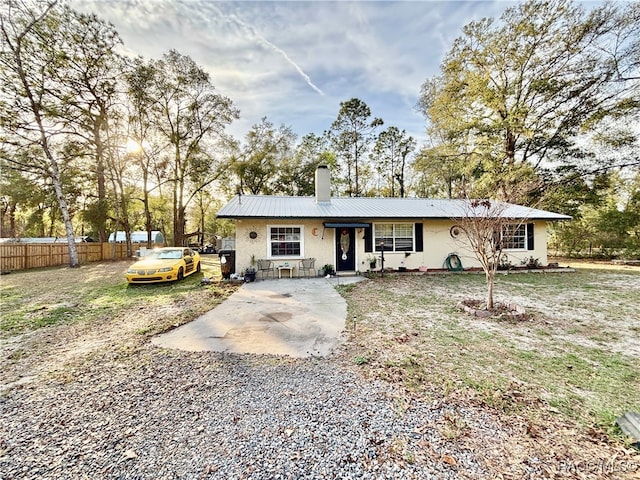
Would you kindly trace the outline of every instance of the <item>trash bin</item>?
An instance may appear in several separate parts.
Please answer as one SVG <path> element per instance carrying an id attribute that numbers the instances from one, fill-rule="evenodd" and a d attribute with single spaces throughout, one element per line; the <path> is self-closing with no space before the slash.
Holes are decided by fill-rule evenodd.
<path id="1" fill-rule="evenodd" d="M 235 272 L 235 250 L 220 250 L 219 253 L 222 277 L 224 279 L 230 279 L 231 274 Z"/>

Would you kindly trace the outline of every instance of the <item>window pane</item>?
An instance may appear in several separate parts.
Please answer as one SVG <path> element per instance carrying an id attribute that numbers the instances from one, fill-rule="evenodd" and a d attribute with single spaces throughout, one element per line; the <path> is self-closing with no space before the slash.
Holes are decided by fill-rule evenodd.
<path id="1" fill-rule="evenodd" d="M 384 251 L 393 251 L 393 225 L 389 224 L 374 224 L 375 238 L 375 251 L 382 251 L 381 243 L 384 242 Z"/>
<path id="2" fill-rule="evenodd" d="M 395 243 L 395 251 L 413 251 L 413 224 L 408 224 L 398 224 L 394 225 Z"/>
<path id="3" fill-rule="evenodd" d="M 413 238 L 413 223 L 403 223 L 401 224 L 375 224 L 374 226 L 375 238 L 375 251 L 382 251 L 380 244 L 384 241 L 384 251 L 413 251 L 414 247 Z"/>
<path id="4" fill-rule="evenodd" d="M 376 238 L 375 251 L 382 251 L 382 247 L 381 242 L 385 241 L 384 242 L 384 251 L 393 251 L 393 238 L 391 237 L 383 237 L 379 238 Z"/>
<path id="5" fill-rule="evenodd" d="M 413 237 L 413 224 L 396 224 L 395 226 L 394 224 L 395 230 L 395 236 L 398 237 Z"/>
<path id="6" fill-rule="evenodd" d="M 393 234 L 393 225 L 389 224 L 376 224 L 375 227 L 376 236 L 383 237 L 391 237 Z"/>
<path id="7" fill-rule="evenodd" d="M 300 256 L 301 252 L 301 227 L 270 227 L 270 240 L 271 244 L 270 248 L 271 256 Z"/>
<path id="8" fill-rule="evenodd" d="M 502 243 L 504 248 L 509 249 L 524 249 L 526 246 L 526 225 L 523 224 L 519 225 L 513 224 L 503 226 L 503 239 Z"/>
<path id="9" fill-rule="evenodd" d="M 396 238 L 395 241 L 395 250 L 398 251 L 412 251 L 413 249 L 413 239 L 411 238 Z"/>

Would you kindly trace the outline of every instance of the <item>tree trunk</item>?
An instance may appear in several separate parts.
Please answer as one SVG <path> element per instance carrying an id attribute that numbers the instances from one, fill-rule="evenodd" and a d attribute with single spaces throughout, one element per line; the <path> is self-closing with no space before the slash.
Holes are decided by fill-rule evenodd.
<path id="1" fill-rule="evenodd" d="M 405 189 L 404 180 L 406 160 L 407 153 L 402 152 L 400 166 L 400 170 L 396 178 L 398 182 L 400 191 L 400 198 L 405 198 Z"/>
<path id="2" fill-rule="evenodd" d="M 126 215 L 121 220 L 122 227 L 125 234 L 126 252 L 127 259 L 133 256 L 133 251 L 131 237 L 131 229 L 130 225 L 128 221 L 128 217 Z M 126 211 L 128 207 L 126 200 L 123 195 L 121 199 L 121 207 L 122 211 Z"/>
<path id="3" fill-rule="evenodd" d="M 113 190 L 115 198 L 115 222 L 114 243 L 117 239 L 118 223 L 122 225 L 123 230 L 125 234 L 126 248 L 127 257 L 132 257 L 131 229 L 128 217 L 128 201 L 126 196 L 122 178 L 114 175 L 112 179 Z M 120 193 L 120 197 L 118 200 L 118 190 Z M 115 258 L 115 246 L 114 248 L 114 260 Z"/>
<path id="4" fill-rule="evenodd" d="M 181 245 L 182 237 L 180 233 L 179 222 L 180 224 L 179 217 L 179 213 L 177 193 L 177 186 L 178 185 L 174 184 L 173 195 L 173 246 L 177 246 Z"/>
<path id="5" fill-rule="evenodd" d="M 49 172 L 65 227 L 69 254 L 70 267 L 74 268 L 79 266 L 78 257 L 72 223 L 67 202 L 64 196 L 62 189 L 58 164 L 54 156 L 49 147 L 47 133 L 42 117 L 43 107 L 40 101 L 35 98 L 33 89 L 23 65 L 23 59 L 21 51 L 22 44 L 20 42 L 16 48 L 11 50 L 16 66 L 16 71 L 29 102 L 30 110 L 33 115 L 39 136 L 39 144 L 49 164 L 50 169 Z"/>
<path id="6" fill-rule="evenodd" d="M 487 271 L 486 273 L 487 295 L 486 301 L 488 310 L 492 310 L 494 307 L 494 300 L 493 296 L 494 284 L 494 276 L 493 272 Z"/>
<path id="7" fill-rule="evenodd" d="M 152 222 L 151 211 L 150 213 L 149 206 L 148 195 L 145 191 L 145 225 L 147 233 L 147 248 L 153 248 L 152 229 L 153 229 Z"/>
<path id="8" fill-rule="evenodd" d="M 103 123 L 102 115 L 95 120 L 93 128 L 94 140 L 96 148 L 96 175 L 98 202 L 98 216 L 96 224 L 99 242 L 103 243 L 108 240 L 106 229 L 107 213 L 106 186 L 105 176 L 104 147 L 101 137 L 100 130 Z"/>
<path id="9" fill-rule="evenodd" d="M 50 153 L 47 153 L 51 166 L 51 174 L 52 180 L 62 217 L 64 222 L 67 239 L 67 243 L 69 252 L 69 266 L 73 268 L 79 267 L 79 261 L 75 242 L 75 238 L 71 218 L 66 200 L 62 190 L 59 171 L 57 163 L 53 157 L 49 157 Z"/>
<path id="10" fill-rule="evenodd" d="M 12 238 L 16 237 L 15 220 L 15 216 L 17 205 L 16 201 L 11 201 L 11 202 L 6 212 L 1 225 L 0 237 Z M 8 228 L 6 227 L 8 222 Z"/>
<path id="11" fill-rule="evenodd" d="M 177 139 L 180 137 L 176 131 L 173 136 L 176 140 L 174 144 L 175 153 L 173 179 L 173 246 L 182 246 L 184 239 L 184 213 L 182 205 L 183 200 L 182 199 L 184 180 L 183 168 L 180 147 Z"/>
<path id="12" fill-rule="evenodd" d="M 205 210 L 202 204 L 200 205 L 201 209 L 201 225 L 199 239 L 199 243 L 201 247 L 204 247 L 205 243 Z"/>
<path id="13" fill-rule="evenodd" d="M 185 232 L 185 208 L 180 205 L 173 211 L 175 212 L 174 217 L 174 246 L 184 246 L 184 242 L 185 240 L 184 236 Z"/>
<path id="14" fill-rule="evenodd" d="M 391 153 L 390 169 L 391 173 L 390 175 L 391 189 L 391 197 L 395 199 L 395 166 L 394 159 L 395 151 L 394 149 Z"/>
<path id="15" fill-rule="evenodd" d="M 513 165 L 515 161 L 516 143 L 516 137 L 513 132 L 508 128 L 505 133 L 504 142 L 504 148 L 505 162 L 509 165 Z"/>
<path id="16" fill-rule="evenodd" d="M 358 158 L 359 154 L 357 146 L 357 135 L 356 137 L 355 157 L 354 160 L 354 173 L 355 179 L 354 196 L 356 197 L 360 197 L 359 182 L 358 162 Z"/>
<path id="17" fill-rule="evenodd" d="M 66 233 L 69 256 L 69 266 L 73 268 L 80 266 L 75 241 L 75 237 L 68 205 L 62 189 L 58 164 L 50 150 L 48 142 L 39 112 L 34 112 L 40 132 L 40 144 L 49 162 L 50 171 L 50 175 L 56 196 L 57 201 L 64 224 Z"/>
<path id="18" fill-rule="evenodd" d="M 152 228 L 153 228 L 149 202 L 149 195 L 146 187 L 146 183 L 145 181 L 143 202 L 144 204 L 145 226 L 147 233 L 147 248 L 152 248 L 153 244 L 152 235 Z"/>

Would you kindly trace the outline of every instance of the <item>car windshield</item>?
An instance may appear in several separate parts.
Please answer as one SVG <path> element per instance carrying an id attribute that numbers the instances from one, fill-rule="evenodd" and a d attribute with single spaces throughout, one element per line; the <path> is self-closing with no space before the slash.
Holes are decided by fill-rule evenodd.
<path id="1" fill-rule="evenodd" d="M 150 256 L 151 258 L 162 259 L 180 259 L 182 256 L 182 252 L 179 248 L 175 250 L 160 250 L 153 252 Z"/>

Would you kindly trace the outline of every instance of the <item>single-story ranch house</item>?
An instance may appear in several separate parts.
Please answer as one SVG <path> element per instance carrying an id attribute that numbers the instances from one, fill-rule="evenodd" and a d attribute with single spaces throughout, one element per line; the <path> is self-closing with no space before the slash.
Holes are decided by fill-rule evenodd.
<path id="1" fill-rule="evenodd" d="M 287 265 L 294 268 L 293 275 L 299 275 L 302 259 L 315 258 L 314 273 L 327 264 L 333 266 L 338 274 L 344 274 L 368 271 L 373 258 L 377 259 L 377 269 L 381 266 L 381 253 L 384 248 L 384 267 L 394 269 L 442 269 L 450 253 L 456 253 L 464 268 L 480 266 L 472 253 L 463 243 L 456 227 L 456 218 L 461 218 L 470 202 L 463 200 L 410 198 L 332 198 L 330 194 L 330 174 L 328 166 L 320 165 L 316 171 L 315 183 L 316 195 L 312 197 L 237 195 L 218 212 L 218 217 L 233 219 L 236 225 L 235 264 L 238 274 L 261 259 L 271 260 L 274 267 Z M 504 204 L 501 215 L 514 221 L 512 234 L 502 247 L 512 265 L 517 265 L 533 256 L 542 265 L 547 265 L 547 224 L 552 221 L 569 220 L 569 216 L 512 204 Z"/>

